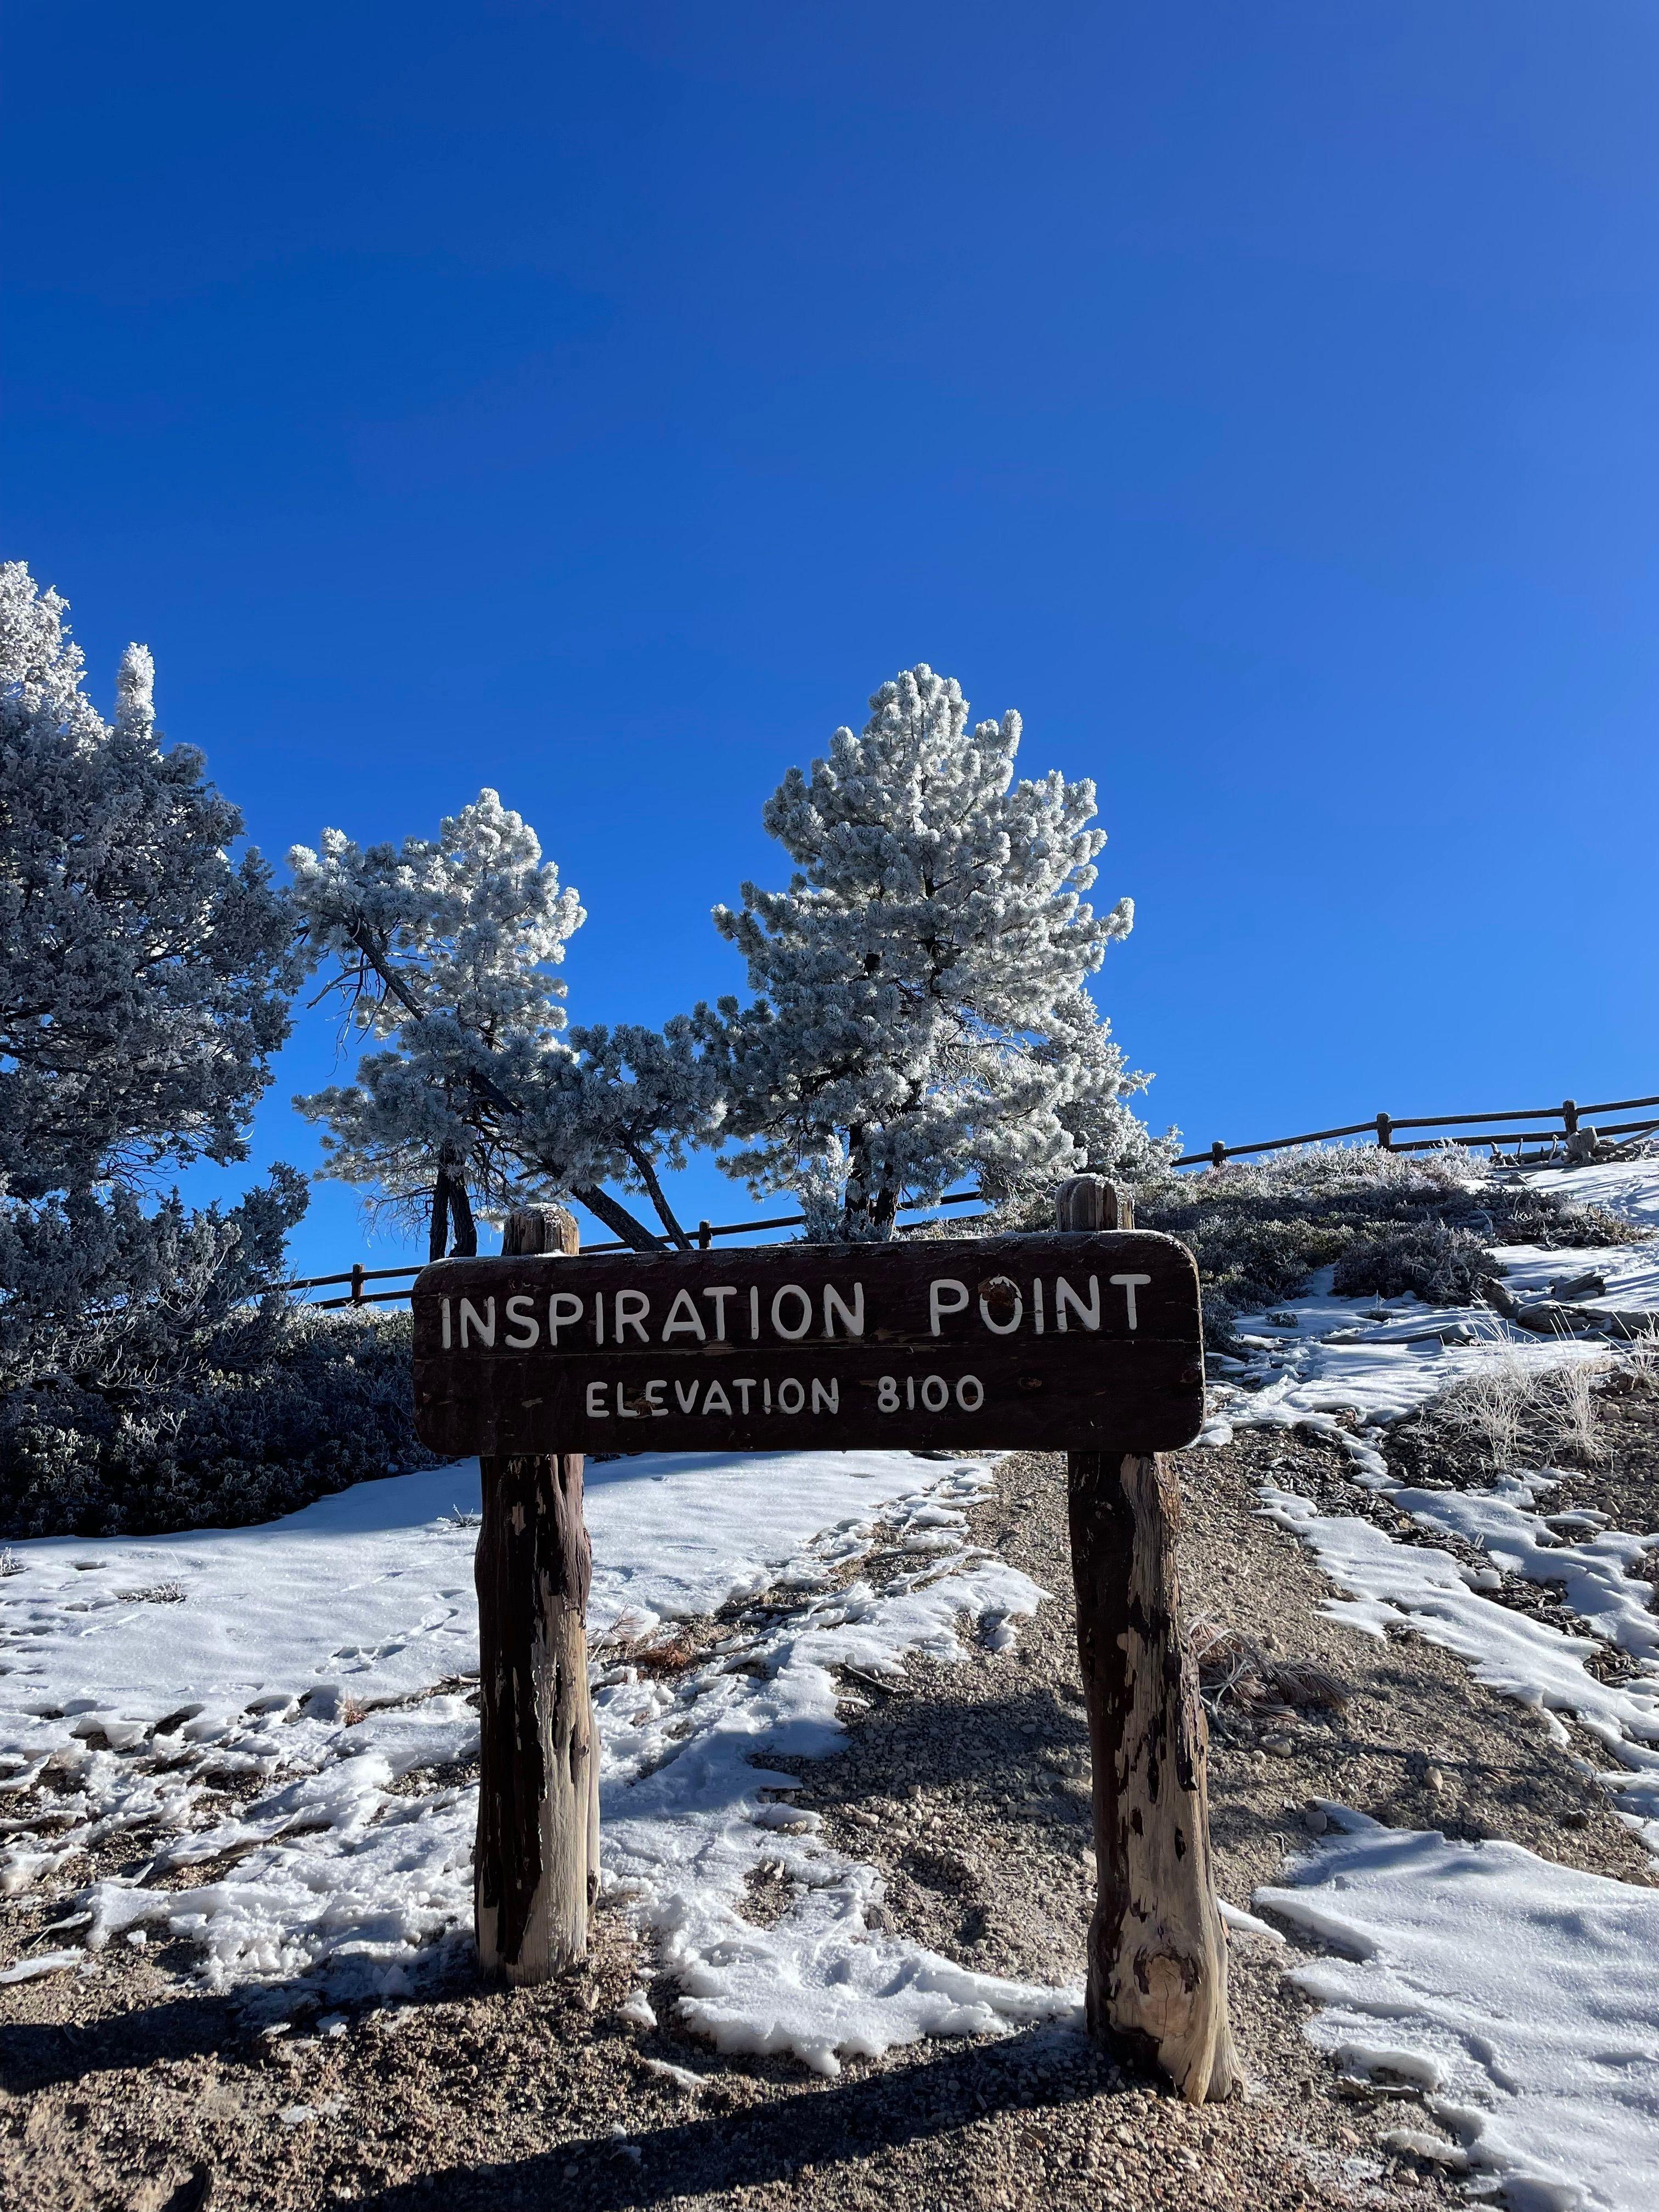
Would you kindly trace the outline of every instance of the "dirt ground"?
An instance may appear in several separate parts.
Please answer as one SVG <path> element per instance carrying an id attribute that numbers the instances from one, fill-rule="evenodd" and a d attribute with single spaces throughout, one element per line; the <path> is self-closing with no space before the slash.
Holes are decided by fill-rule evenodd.
<path id="1" fill-rule="evenodd" d="M 1194 2112 L 1065 2029 L 1041 2028 L 998 2040 L 925 2043 L 819 2081 L 791 2062 L 724 2058 L 676 2029 L 672 1990 L 618 1910 L 600 1910 L 588 1974 L 533 1993 L 479 1988 L 458 1942 L 420 2001 L 329 2017 L 280 1990 L 232 1998 L 200 1993 L 184 1947 L 112 1948 L 96 1980 L 66 1974 L 0 1990 L 0 2202 L 30 2212 L 288 2212 L 343 2203 L 378 2208 L 622 2207 L 1012 2208 L 1056 2201 L 1125 2212 L 1172 2206 L 1427 2206 L 1465 2200 L 1437 2160 L 1389 2144 L 1395 2130 L 1439 2136 L 1411 2090 L 1346 2081 L 1301 2035 L 1305 2003 L 1284 1978 L 1304 1950 L 1236 1930 L 1230 1954 L 1234 2023 L 1249 2092 Z M 1212 1816 L 1222 1893 L 1241 1906 L 1309 1840 L 1313 1800 L 1336 1799 L 1390 1824 L 1511 1838 L 1551 1858 L 1638 1882 L 1651 1880 L 1646 1856 L 1538 1716 L 1477 1686 L 1461 1662 L 1410 1635 L 1378 1642 L 1322 1615 L 1329 1589 L 1304 1549 L 1255 1511 L 1264 1479 L 1359 1510 L 1346 1462 L 1316 1435 L 1243 1431 L 1231 1446 L 1182 1455 L 1184 1600 L 1199 1638 L 1316 1665 L 1315 1699 L 1279 1711 L 1220 1699 L 1211 1729 Z M 881 1869 L 888 1923 L 973 1966 L 1050 1983 L 1080 1979 L 1091 1884 L 1085 1731 L 1076 1673 L 1060 1459 L 1009 1457 L 972 1517 L 975 1540 L 1006 1556 L 1054 1594 L 1009 1653 L 975 1650 L 955 1666 L 915 1659 L 899 1684 L 846 1680 L 846 1750 L 795 1770 L 826 1839 Z M 1634 1428 L 1612 1483 L 1626 1525 L 1655 1526 L 1651 1419 L 1626 1412 Z M 5 1904 L 4 1954 L 40 1943 L 59 1904 L 27 1893 Z M 617 2010 L 643 1981 L 661 2024 L 642 2029 Z M 757 1918 L 777 1908 L 760 1883 L 751 1901 Z M 1597 1502 L 1587 1475 L 1571 1502 Z"/>

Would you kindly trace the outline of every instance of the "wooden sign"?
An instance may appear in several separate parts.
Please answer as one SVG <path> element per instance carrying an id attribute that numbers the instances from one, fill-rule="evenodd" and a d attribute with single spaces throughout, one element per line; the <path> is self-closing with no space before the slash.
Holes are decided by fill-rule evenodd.
<path id="1" fill-rule="evenodd" d="M 1172 1450 L 1193 1441 L 1203 1422 L 1204 1377 L 1198 1279 L 1191 1255 L 1174 1239 L 1149 1233 L 1101 1232 L 849 1246 L 783 1245 L 738 1251 L 447 1260 L 425 1268 L 414 1287 L 416 1416 L 422 1440 L 436 1451 L 497 1455 L 620 1451 L 901 1447 Z"/>

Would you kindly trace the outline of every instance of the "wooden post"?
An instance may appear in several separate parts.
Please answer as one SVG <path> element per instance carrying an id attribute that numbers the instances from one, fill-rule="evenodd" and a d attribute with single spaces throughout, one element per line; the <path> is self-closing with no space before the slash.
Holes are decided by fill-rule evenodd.
<path id="1" fill-rule="evenodd" d="M 1385 1113 L 1379 1113 L 1376 1118 L 1378 1146 L 1383 1149 L 1392 1149 L 1392 1133 L 1393 1124 L 1390 1117 Z"/>
<path id="2" fill-rule="evenodd" d="M 599 1852 L 598 1759 L 587 1674 L 585 1613 L 591 1576 L 591 1551 L 582 1517 L 583 1457 L 575 1455 L 482 1458 L 483 1520 L 474 1569 L 479 1604 L 481 1673 L 481 1778 L 474 1874 L 476 1936 L 482 1967 L 517 1984 L 540 1982 L 580 1963 L 586 1957 L 588 1917 L 597 1893 Z M 574 1254 L 580 1247 L 576 1222 L 562 1208 L 538 1206 L 510 1214 L 502 1237 L 504 1255 Z"/>
<path id="3" fill-rule="evenodd" d="M 1176 1486 L 1163 1455 L 1068 1454 L 1068 1503 L 1081 1671 L 1091 1740 L 1098 1893 L 1088 1937 L 1087 2017 L 1091 2033 L 1158 2065 L 1190 2104 L 1226 2097 L 1238 2075 L 1227 2012 L 1225 1939 L 1212 1881 L 1206 1765 L 1207 1737 L 1194 1664 L 1182 1635 L 1175 1540 L 1180 1510 Z M 1129 1202 L 1103 1178 L 1084 1176 L 1063 1182 L 1056 1196 L 1056 1227 L 1060 1232 L 1132 1228 Z"/>

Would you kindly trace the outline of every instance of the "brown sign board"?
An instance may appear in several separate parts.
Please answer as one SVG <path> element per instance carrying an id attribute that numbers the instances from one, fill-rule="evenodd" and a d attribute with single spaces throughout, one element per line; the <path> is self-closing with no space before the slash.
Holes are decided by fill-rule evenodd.
<path id="1" fill-rule="evenodd" d="M 426 1267 L 413 1288 L 416 1423 L 422 1442 L 441 1453 L 507 1455 L 654 1450 L 994 1447 L 1151 1453 L 1190 1443 L 1203 1423 L 1204 1373 L 1197 1272 L 1187 1249 L 1166 1236 L 1127 1231 L 828 1246 L 787 1244 L 738 1250 L 446 1260 Z"/>

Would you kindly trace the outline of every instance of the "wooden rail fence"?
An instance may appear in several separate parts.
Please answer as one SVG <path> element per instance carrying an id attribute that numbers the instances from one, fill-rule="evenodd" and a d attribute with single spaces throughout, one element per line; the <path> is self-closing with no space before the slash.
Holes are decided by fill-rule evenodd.
<path id="1" fill-rule="evenodd" d="M 1383 1113 L 1360 1123 L 1241 1145 L 1215 1141 L 1207 1150 L 1176 1159 L 1175 1168 L 1219 1169 L 1229 1160 L 1357 1136 L 1372 1136 L 1379 1147 L 1398 1152 L 1435 1149 L 1446 1141 L 1470 1146 L 1523 1144 L 1530 1130 L 1492 1130 L 1492 1122 L 1561 1122 L 1560 1139 L 1547 1130 L 1554 1144 L 1583 1133 L 1603 1139 L 1659 1132 L 1659 1113 L 1641 1120 L 1590 1127 L 1584 1117 L 1659 1108 L 1659 1097 L 1583 1104 L 1568 1098 L 1557 1106 L 1447 1116 L 1394 1117 Z M 347 1285 L 345 1295 L 313 1301 L 319 1310 L 407 1300 L 410 1288 L 369 1291 L 367 1284 L 398 1279 L 409 1285 L 426 1262 L 373 1270 L 357 1263 L 343 1273 L 293 1280 L 277 1286 L 292 1293 Z M 806 1217 L 794 1214 L 717 1225 L 700 1220 L 694 1240 L 699 1249 L 708 1249 L 714 1239 L 803 1225 Z M 981 1192 L 969 1189 L 933 1200 L 902 1201 L 898 1210 L 909 1212 L 981 1202 Z M 628 1246 L 618 1240 L 585 1247 L 588 1253 L 624 1251 Z M 1446 1135 L 1399 1139 L 1397 1132 L 1438 1129 Z"/>

